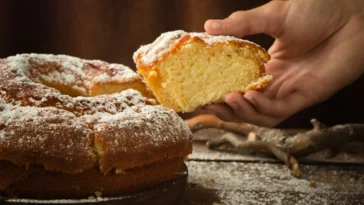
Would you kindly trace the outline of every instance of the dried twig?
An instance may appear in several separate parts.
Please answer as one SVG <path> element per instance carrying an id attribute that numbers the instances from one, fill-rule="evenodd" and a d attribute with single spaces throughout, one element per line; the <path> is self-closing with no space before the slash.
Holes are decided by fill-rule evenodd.
<path id="1" fill-rule="evenodd" d="M 326 126 L 315 119 L 311 120 L 314 129 L 300 132 L 289 132 L 279 129 L 261 127 L 247 123 L 225 122 L 213 115 L 200 115 L 187 120 L 187 124 L 193 132 L 207 128 L 217 128 L 247 136 L 251 133 L 255 133 L 258 141 L 249 142 L 230 135 L 224 135 L 215 142 L 209 141 L 209 144 L 214 143 L 220 144 L 228 142 L 240 151 L 253 150 L 265 150 L 273 154 L 278 158 L 286 163 L 291 169 L 293 174 L 295 168 L 291 166 L 298 166 L 297 161 L 290 154 L 296 157 L 301 157 L 326 149 L 339 150 L 350 141 L 364 141 L 364 124 L 351 124 L 337 125 L 332 127 L 326 128 Z"/>
<path id="2" fill-rule="evenodd" d="M 244 141 L 240 139 L 236 135 L 232 135 L 234 134 L 228 132 L 223 135 L 219 138 L 210 140 L 206 143 L 209 148 L 215 148 L 223 144 L 228 143 L 232 144 L 238 151 L 243 152 L 255 151 L 260 150 L 264 150 L 269 152 L 276 156 L 279 160 L 283 161 L 286 165 L 291 170 L 291 174 L 297 178 L 300 174 L 299 166 L 297 160 L 287 152 L 285 151 L 281 148 L 273 144 L 261 141 L 250 141 L 248 136 L 248 141 Z M 252 133 L 248 135 L 250 136 L 254 136 L 256 135 Z"/>
<path id="3" fill-rule="evenodd" d="M 321 123 L 315 119 L 312 119 L 313 129 L 297 133 L 287 132 L 281 129 L 261 127 L 246 123 L 226 122 L 221 120 L 215 116 L 211 115 L 201 115 L 187 120 L 187 123 L 193 133 L 201 129 L 210 128 L 218 128 L 247 136 L 251 132 L 256 133 L 262 141 L 271 143 L 289 151 L 293 156 L 302 157 L 324 149 L 340 149 L 347 143 L 353 141 L 360 141 L 364 142 L 364 124 L 350 124 L 338 125 L 327 128 Z"/>

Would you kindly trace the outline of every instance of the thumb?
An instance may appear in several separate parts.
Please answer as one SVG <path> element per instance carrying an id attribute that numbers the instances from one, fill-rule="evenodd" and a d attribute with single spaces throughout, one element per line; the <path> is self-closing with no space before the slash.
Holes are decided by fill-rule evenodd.
<path id="1" fill-rule="evenodd" d="M 204 27 L 207 33 L 214 35 L 230 35 L 238 37 L 242 37 L 247 35 L 251 35 L 260 33 L 264 33 L 276 38 L 282 33 L 284 22 L 289 10 L 290 5 L 290 1 L 272 1 L 264 5 L 251 10 L 243 11 L 238 11 L 233 13 L 228 17 L 222 20 L 214 19 L 216 20 L 206 20 Z"/>

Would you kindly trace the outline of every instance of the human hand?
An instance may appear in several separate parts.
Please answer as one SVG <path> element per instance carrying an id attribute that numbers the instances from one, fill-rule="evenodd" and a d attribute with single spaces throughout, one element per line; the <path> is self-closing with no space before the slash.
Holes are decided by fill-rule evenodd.
<path id="1" fill-rule="evenodd" d="M 225 19 L 221 20 L 208 20 L 205 24 L 206 32 L 213 35 L 231 35 L 239 37 L 260 33 L 264 33 L 274 37 L 275 41 L 268 51 L 272 58 L 266 65 L 266 73 L 273 76 L 273 81 L 262 93 L 255 91 L 249 91 L 244 94 L 232 93 L 225 95 L 225 104 L 212 104 L 205 107 L 208 111 L 212 112 L 222 119 L 232 121 L 243 121 L 265 126 L 274 126 L 295 113 L 317 103 L 324 101 L 336 92 L 359 78 L 364 72 L 364 0 L 348 0 L 344 1 L 330 0 L 295 0 L 279 1 L 275 0 L 252 10 L 235 12 Z"/>

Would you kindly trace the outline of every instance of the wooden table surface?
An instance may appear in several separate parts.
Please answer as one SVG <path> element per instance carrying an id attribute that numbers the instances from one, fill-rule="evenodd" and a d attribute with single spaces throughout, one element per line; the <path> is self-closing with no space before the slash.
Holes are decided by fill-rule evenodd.
<path id="1" fill-rule="evenodd" d="M 359 159 L 354 163 L 349 162 L 344 164 L 334 160 L 304 160 L 300 164 L 301 174 L 300 178 L 291 177 L 289 169 L 273 158 L 241 155 L 239 154 L 208 150 L 202 143 L 195 142 L 193 154 L 189 156 L 189 160 L 186 162 L 189 171 L 188 186 L 185 192 L 184 199 L 180 204 L 207 204 L 211 205 L 226 204 L 264 204 L 281 205 L 300 204 L 304 205 L 315 204 L 319 205 L 328 204 L 364 204 L 364 158 Z M 352 158 L 346 156 L 347 160 Z"/>

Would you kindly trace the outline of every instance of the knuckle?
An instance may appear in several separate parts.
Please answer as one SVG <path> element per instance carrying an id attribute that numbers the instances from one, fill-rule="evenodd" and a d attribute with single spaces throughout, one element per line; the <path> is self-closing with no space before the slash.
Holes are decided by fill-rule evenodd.
<path id="1" fill-rule="evenodd" d="M 246 12 L 244 11 L 239 11 L 232 13 L 229 17 L 231 24 L 234 25 L 235 35 L 238 35 L 236 36 L 241 37 L 247 34 L 250 34 L 251 32 L 251 25 L 249 20 L 250 19 L 245 16 Z"/>
<path id="2" fill-rule="evenodd" d="M 244 11 L 236 11 L 232 13 L 229 17 L 230 18 L 235 19 L 233 18 L 238 18 L 239 16 L 239 18 L 243 15 Z"/>

